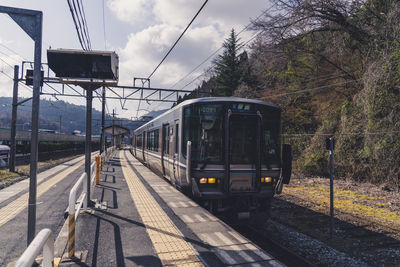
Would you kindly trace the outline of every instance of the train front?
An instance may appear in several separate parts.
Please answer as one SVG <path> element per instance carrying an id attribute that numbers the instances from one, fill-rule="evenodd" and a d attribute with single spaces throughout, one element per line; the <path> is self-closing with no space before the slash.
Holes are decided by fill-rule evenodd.
<path id="1" fill-rule="evenodd" d="M 285 163 L 281 159 L 280 130 L 280 110 L 277 106 L 259 101 L 237 101 L 195 103 L 183 109 L 184 128 L 183 137 L 183 145 L 190 141 L 191 145 L 185 153 L 190 153 L 191 162 L 190 173 L 193 196 L 200 198 L 209 209 L 214 212 L 226 212 L 238 218 L 260 218 L 265 219 L 269 214 L 271 199 L 276 192 L 281 190 L 282 183 L 288 183 L 290 178 L 290 165 L 287 161 L 291 160 L 290 151 L 284 149 Z M 285 180 L 280 174 L 286 173 Z M 286 168 L 282 173 L 282 167 Z"/>

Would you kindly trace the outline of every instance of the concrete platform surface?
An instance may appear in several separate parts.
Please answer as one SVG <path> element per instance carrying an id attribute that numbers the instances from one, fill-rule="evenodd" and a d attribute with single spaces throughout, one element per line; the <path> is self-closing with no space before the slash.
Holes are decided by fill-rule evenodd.
<path id="1" fill-rule="evenodd" d="M 36 225 L 35 229 L 36 234 L 44 228 L 49 228 L 52 232 L 54 236 L 57 236 L 65 221 L 64 216 L 64 212 L 68 204 L 69 192 L 76 181 L 84 170 L 84 157 L 79 157 L 38 174 L 37 179 Z M 28 215 L 29 179 L 27 179 L 0 190 L 0 266 L 7 266 L 11 262 L 16 261 L 26 248 L 27 244 Z"/>
<path id="2" fill-rule="evenodd" d="M 84 259 L 67 262 L 67 257 L 63 257 L 60 266 L 206 266 L 284 266 L 271 256 L 204 209 L 192 200 L 177 190 L 169 183 L 156 175 L 134 158 L 128 150 L 117 150 L 106 163 L 100 179 L 100 184 L 95 186 L 92 197 L 97 204 L 86 212 L 81 213 L 77 219 L 75 232 L 76 255 L 85 255 Z"/>

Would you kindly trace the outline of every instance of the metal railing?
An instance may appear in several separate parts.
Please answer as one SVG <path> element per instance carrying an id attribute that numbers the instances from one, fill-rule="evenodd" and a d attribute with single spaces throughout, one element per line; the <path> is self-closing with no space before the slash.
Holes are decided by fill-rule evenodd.
<path id="1" fill-rule="evenodd" d="M 18 267 L 31 267 L 36 258 L 43 249 L 43 258 L 42 267 L 52 267 L 54 262 L 54 241 L 53 236 L 51 230 L 46 228 L 41 230 L 36 236 L 18 260 L 15 266 Z"/>
<path id="2" fill-rule="evenodd" d="M 87 173 L 83 173 L 81 176 L 72 188 L 69 195 L 68 214 L 68 257 L 73 258 L 75 250 L 75 222 L 80 212 L 81 208 L 85 211 L 87 210 L 87 198 L 92 199 L 93 190 L 90 190 L 90 196 L 87 196 Z M 99 169 L 99 165 L 100 161 L 98 160 L 91 164 L 90 169 L 90 188 L 92 188 L 96 179 L 97 181 L 96 175 L 98 178 Z M 104 153 L 99 156 L 104 157 L 104 162 L 109 157 L 113 150 L 114 149 L 109 149 L 108 153 Z M 78 204 L 77 201 L 77 195 L 78 189 L 82 184 L 82 192 L 78 199 Z"/>
<path id="3" fill-rule="evenodd" d="M 69 195 L 68 226 L 68 257 L 70 258 L 74 256 L 75 248 L 75 222 L 78 215 L 82 206 L 85 211 L 87 210 L 87 203 L 86 199 L 87 195 L 87 173 L 83 173 L 75 184 L 71 190 Z M 80 203 L 76 206 L 76 200 L 77 190 L 82 185 L 82 193 L 80 197 Z"/>

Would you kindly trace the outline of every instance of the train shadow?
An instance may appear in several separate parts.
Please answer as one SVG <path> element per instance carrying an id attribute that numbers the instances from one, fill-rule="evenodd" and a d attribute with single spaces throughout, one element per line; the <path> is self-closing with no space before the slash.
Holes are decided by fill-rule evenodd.
<path id="1" fill-rule="evenodd" d="M 332 238 L 330 238 L 330 215 L 321 213 L 285 200 L 275 198 L 272 203 L 271 216 L 273 220 L 290 227 L 306 235 L 318 240 L 331 246 L 342 252 L 353 254 L 363 253 L 367 253 L 371 250 L 381 248 L 387 248 L 400 247 L 400 240 L 388 236 L 388 234 L 395 233 L 399 230 L 385 226 L 378 227 L 377 223 L 372 221 L 367 221 L 364 219 L 356 218 L 351 214 L 340 214 L 344 218 L 348 218 L 348 221 L 340 219 L 336 216 L 333 221 L 334 223 Z"/>

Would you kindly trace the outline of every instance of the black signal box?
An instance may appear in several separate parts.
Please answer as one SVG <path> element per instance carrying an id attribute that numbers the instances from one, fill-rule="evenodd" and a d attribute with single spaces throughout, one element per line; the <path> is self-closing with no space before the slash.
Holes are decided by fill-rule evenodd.
<path id="1" fill-rule="evenodd" d="M 26 85 L 33 86 L 33 70 L 31 69 L 27 69 L 26 73 L 25 82 Z M 40 86 L 43 86 L 44 71 L 41 71 L 41 75 Z"/>

